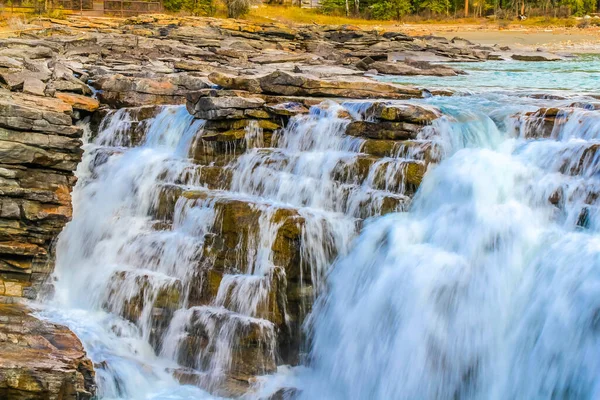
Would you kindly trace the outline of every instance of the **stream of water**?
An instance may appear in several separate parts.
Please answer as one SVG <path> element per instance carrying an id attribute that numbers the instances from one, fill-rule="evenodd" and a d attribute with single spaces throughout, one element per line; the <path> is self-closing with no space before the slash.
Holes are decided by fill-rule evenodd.
<path id="1" fill-rule="evenodd" d="M 600 102 L 584 94 L 563 90 L 553 99 L 474 88 L 473 94 L 409 102 L 439 109 L 444 115 L 421 132 L 416 145 L 379 160 L 359 179 L 352 168 L 366 157 L 361 139 L 346 137 L 344 111 L 363 119 L 366 103 L 324 104 L 313 108 L 308 116 L 295 117 L 283 131 L 268 140 L 257 126 L 246 129 L 246 152 L 232 156 L 218 167 L 229 176 L 213 188 L 190 156 L 195 150 L 205 122 L 191 118 L 184 107 L 165 107 L 144 126 L 141 143 L 129 143 L 133 117 L 124 109 L 109 114 L 86 147 L 73 196 L 74 217 L 59 238 L 53 296 L 38 315 L 69 326 L 81 339 L 96 367 L 100 399 L 214 399 L 236 367 L 236 337 L 249 332 L 261 339 L 260 352 L 252 355 L 259 372 L 269 372 L 246 397 L 264 398 L 284 387 L 301 399 L 345 400 L 390 399 L 597 399 L 600 395 L 600 217 L 597 211 L 600 194 L 600 111 L 593 108 Z M 282 272 L 277 235 L 290 219 L 303 222 L 298 246 L 303 274 L 309 274 L 315 305 L 302 329 L 309 342 L 303 346 L 302 366 L 287 368 L 275 355 L 277 325 L 263 310 Z M 228 259 L 214 300 L 198 301 L 198 263 L 218 262 L 203 253 L 226 228 L 221 220 L 231 207 L 243 208 L 257 217 L 253 227 L 240 227 L 239 251 Z M 399 175 L 411 163 L 425 163 L 425 149 L 433 147 L 440 162 L 431 164 L 415 196 Z M 579 106 L 559 115 L 552 132 L 541 139 L 542 119 L 526 124 L 519 117 L 545 107 L 567 108 L 575 103 Z M 525 75 L 549 67 L 553 81 L 569 80 L 551 65 L 518 63 Z M 160 221 L 166 189 L 184 192 L 171 206 L 169 221 Z M 597 76 L 579 76 L 578 86 L 598 89 Z M 528 89 L 547 89 L 547 79 L 529 81 Z M 575 68 L 585 72 L 595 61 L 584 59 Z M 201 327 L 201 341 L 190 342 L 190 336 Z"/>

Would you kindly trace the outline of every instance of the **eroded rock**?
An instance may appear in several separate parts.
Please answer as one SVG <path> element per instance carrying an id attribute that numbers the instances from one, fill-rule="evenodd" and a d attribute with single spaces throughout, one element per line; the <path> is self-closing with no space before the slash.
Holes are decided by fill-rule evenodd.
<path id="1" fill-rule="evenodd" d="M 30 315 L 30 310 L 21 305 L 0 304 L 0 314 L 2 318 L 0 324 L 0 398 L 15 400 L 83 400 L 92 399 L 95 393 L 94 372 L 92 362 L 88 359 L 81 343 L 74 334 L 64 327 L 40 320 Z"/>

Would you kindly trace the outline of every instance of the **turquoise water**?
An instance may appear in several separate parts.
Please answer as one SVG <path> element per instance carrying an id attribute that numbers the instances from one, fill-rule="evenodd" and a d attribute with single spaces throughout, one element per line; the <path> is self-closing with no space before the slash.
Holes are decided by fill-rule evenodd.
<path id="1" fill-rule="evenodd" d="M 493 61 L 469 63 L 450 63 L 452 67 L 465 71 L 467 74 L 453 77 L 411 76 L 383 76 L 378 79 L 384 81 L 405 84 L 415 85 L 428 88 L 446 88 L 461 91 L 469 92 L 485 90 L 504 90 L 529 92 L 533 90 L 538 91 L 568 91 L 582 93 L 600 93 L 600 55 L 583 55 L 561 61 L 546 62 Z"/>

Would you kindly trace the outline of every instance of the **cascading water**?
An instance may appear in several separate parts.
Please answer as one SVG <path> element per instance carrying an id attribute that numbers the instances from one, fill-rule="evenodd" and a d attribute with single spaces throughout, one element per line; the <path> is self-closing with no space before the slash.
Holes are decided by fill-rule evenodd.
<path id="1" fill-rule="evenodd" d="M 288 337 L 299 337 L 301 319 L 291 323 L 288 302 L 279 298 L 286 265 L 293 265 L 304 295 L 315 297 L 322 289 L 326 270 L 337 255 L 346 253 L 363 217 L 380 213 L 386 199 L 386 208 L 400 211 L 408 203 L 399 186 L 375 188 L 379 176 L 400 177 L 404 159 L 387 159 L 385 163 L 374 163 L 362 177 L 355 176 L 358 162 L 366 157 L 358 152 L 362 141 L 342 134 L 349 120 L 337 117 L 344 109 L 334 102 L 314 108 L 310 115 L 294 118 L 286 129 L 270 139 L 273 147 L 266 148 L 262 130 L 254 123 L 246 129 L 246 152 L 235 158 L 236 147 L 227 148 L 226 165 L 197 165 L 194 156 L 199 151 L 213 151 L 202 141 L 203 121 L 193 119 L 183 107 L 164 107 L 152 120 L 137 121 L 134 110 L 121 109 L 104 118 L 92 143 L 86 144 L 84 158 L 77 173 L 79 180 L 73 195 L 74 219 L 60 236 L 54 277 L 55 297 L 42 315 L 68 325 L 82 338 L 97 369 L 100 398 L 161 398 L 167 393 L 178 398 L 210 396 L 192 386 L 178 385 L 175 379 L 197 385 L 215 393 L 243 393 L 231 377 L 272 373 L 281 354 L 276 354 L 276 333 L 286 329 Z M 229 219 L 241 216 L 255 217 L 256 226 L 229 226 Z M 286 253 L 286 243 L 298 241 L 298 259 Z M 251 358 L 252 369 L 240 371 L 240 357 Z M 218 170 L 222 179 L 208 182 L 206 172 Z M 300 300 L 295 314 L 305 315 L 309 305 Z M 259 341 L 257 348 L 248 353 L 244 340 Z M 234 241 L 225 251 L 219 240 Z M 203 291 L 215 290 L 213 299 Z"/>
<path id="2" fill-rule="evenodd" d="M 455 119 L 447 131 L 451 155 L 425 177 L 409 213 L 399 213 L 378 219 L 365 228 L 349 255 L 337 262 L 329 279 L 329 291 L 314 311 L 312 367 L 300 380 L 301 398 L 358 399 L 590 399 L 599 397 L 600 337 L 597 327 L 600 303 L 599 244 L 596 223 L 595 211 L 600 184 L 597 179 L 598 157 L 594 151 L 584 155 L 585 149 L 596 148 L 600 131 L 600 112 L 577 110 L 558 119 L 548 139 L 527 140 L 526 135 L 542 135 L 540 127 L 517 124 L 509 116 L 517 111 L 526 112 L 536 101 L 514 97 L 489 95 L 484 98 L 437 99 L 431 100 Z"/>
<path id="3" fill-rule="evenodd" d="M 412 140 L 400 143 L 386 157 L 370 157 L 364 140 L 344 135 L 349 118 L 367 118 L 368 103 L 323 103 L 307 115 L 292 118 L 286 128 L 268 138 L 256 123 L 247 126 L 242 150 L 234 146 L 208 164 L 202 157 L 215 149 L 201 139 L 205 122 L 193 119 L 183 107 L 163 107 L 154 118 L 139 123 L 132 110 L 119 110 L 106 116 L 92 142 L 87 144 L 73 195 L 74 217 L 59 239 L 54 284 L 56 294 L 40 315 L 68 325 L 81 338 L 95 364 L 100 399 L 209 399 L 219 395 L 265 398 L 283 387 L 295 387 L 297 397 L 309 399 L 494 399 L 597 398 L 596 380 L 600 366 L 597 321 L 600 299 L 597 201 L 600 185 L 597 181 L 600 113 L 588 105 L 590 98 L 549 100 L 497 93 L 414 101 L 425 107 L 438 107 L 443 115 Z M 279 353 L 281 337 L 306 343 L 294 361 Z M 407 175 L 428 165 L 427 173 L 416 194 Z M 544 126 L 551 111 L 537 111 L 543 107 L 562 107 L 551 130 Z M 239 386 L 240 379 L 266 374 L 253 388 Z M 280 287 L 285 281 L 298 285 L 298 299 Z M 290 369 L 280 365 L 299 361 L 306 366 Z M 310 312 L 303 333 L 298 326 Z M 297 257 L 288 247 L 297 245 Z"/>

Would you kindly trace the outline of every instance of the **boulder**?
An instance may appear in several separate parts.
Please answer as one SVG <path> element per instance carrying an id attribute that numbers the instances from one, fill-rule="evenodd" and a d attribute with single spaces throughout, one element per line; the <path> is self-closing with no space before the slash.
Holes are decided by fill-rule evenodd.
<path id="1" fill-rule="evenodd" d="M 309 111 L 303 104 L 296 102 L 286 102 L 284 103 L 280 103 L 272 105 L 266 107 L 267 111 L 274 114 L 284 116 L 292 116 L 300 114 L 305 114 Z"/>
<path id="2" fill-rule="evenodd" d="M 75 79 L 67 80 L 62 79 L 58 80 L 53 80 L 47 85 L 54 90 L 62 92 L 71 92 L 84 95 L 90 95 L 93 93 L 88 86 L 82 82 Z"/>
<path id="3" fill-rule="evenodd" d="M 15 69 L 20 69 L 24 66 L 22 62 L 10 57 L 4 56 L 0 56 L 0 67 L 4 68 Z"/>
<path id="4" fill-rule="evenodd" d="M 1 82 L 5 84 L 11 90 L 17 90 L 22 88 L 25 80 L 28 79 L 35 79 L 43 81 L 47 81 L 50 77 L 48 73 L 41 72 L 21 71 L 19 72 L 0 72 L 0 78 Z"/>
<path id="5" fill-rule="evenodd" d="M 240 77 L 219 72 L 214 72 L 209 75 L 210 81 L 224 88 L 228 89 L 239 90 L 243 90 L 247 91 L 251 93 L 261 93 L 260 81 L 256 78 L 249 76 L 251 77 Z"/>
<path id="6" fill-rule="evenodd" d="M 85 96 L 77 94 L 71 93 L 56 92 L 55 97 L 59 99 L 72 106 L 73 109 L 81 110 L 89 112 L 92 112 L 98 109 L 100 105 L 99 101 L 90 97 Z"/>
<path id="7" fill-rule="evenodd" d="M 91 400 L 95 393 L 94 373 L 92 362 L 88 359 L 81 343 L 75 335 L 65 327 L 46 322 L 29 315 L 30 310 L 21 305 L 0 304 L 0 314 L 2 318 L 0 325 L 0 398 L 15 400 L 43 400 L 47 399 L 74 400 Z M 6 283 L 0 283 L 0 288 L 6 289 Z"/>
<path id="8" fill-rule="evenodd" d="M 442 115 L 440 111 L 434 108 L 412 104 L 388 103 L 376 102 L 366 112 L 367 116 L 371 116 L 381 120 L 401 122 L 406 122 L 416 124 L 429 124 Z"/>

